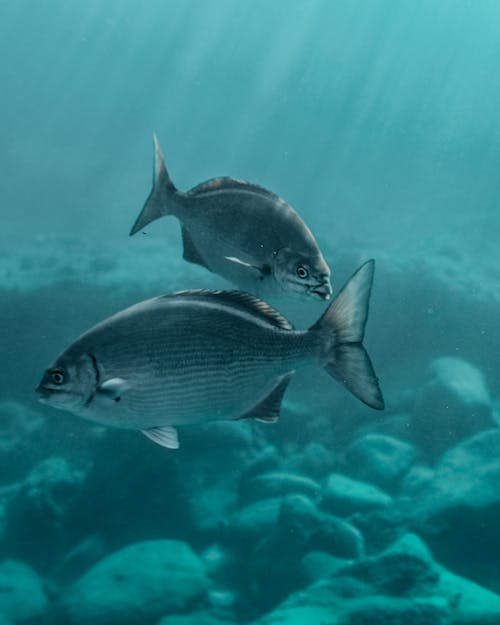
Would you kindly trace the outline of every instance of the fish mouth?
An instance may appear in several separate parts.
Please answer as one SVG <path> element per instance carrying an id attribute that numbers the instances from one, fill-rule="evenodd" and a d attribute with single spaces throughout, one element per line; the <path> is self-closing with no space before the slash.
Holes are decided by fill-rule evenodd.
<path id="1" fill-rule="evenodd" d="M 36 387 L 35 392 L 39 395 L 38 400 L 42 403 L 48 403 L 52 394 L 53 390 L 49 389 L 41 384 L 40 384 Z"/>
<path id="2" fill-rule="evenodd" d="M 310 288 L 310 292 L 319 297 L 325 301 L 329 300 L 332 294 L 332 288 L 329 282 L 324 282 L 320 284 Z"/>

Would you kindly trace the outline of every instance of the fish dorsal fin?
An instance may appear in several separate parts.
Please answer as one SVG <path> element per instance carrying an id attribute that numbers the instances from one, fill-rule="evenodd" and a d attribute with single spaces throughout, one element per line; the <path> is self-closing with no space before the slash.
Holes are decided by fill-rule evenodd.
<path id="1" fill-rule="evenodd" d="M 200 265 L 210 270 L 206 263 L 198 251 L 192 239 L 190 234 L 184 225 L 182 228 L 183 254 L 183 258 L 187 261 L 196 264 Z"/>
<path id="2" fill-rule="evenodd" d="M 282 378 L 279 382 L 266 397 L 250 410 L 239 417 L 241 419 L 252 418 L 265 423 L 275 423 L 278 419 L 280 414 L 281 404 L 284 394 L 292 376 L 292 374 L 288 374 Z"/>
<path id="3" fill-rule="evenodd" d="M 286 330 L 293 330 L 293 327 L 285 317 L 275 309 L 265 302 L 254 296 L 246 292 L 234 290 L 230 291 L 220 291 L 200 289 L 198 290 L 187 290 L 163 296 L 158 299 L 163 299 L 173 297 L 179 297 L 192 298 L 193 300 L 218 302 L 222 305 L 228 306 L 234 309 L 253 314 L 278 328 Z"/>
<path id="4" fill-rule="evenodd" d="M 201 183 L 188 191 L 188 195 L 201 195 L 206 193 L 230 190 L 236 190 L 252 192 L 276 201 L 284 202 L 281 198 L 274 193 L 259 185 L 236 179 L 229 177 L 217 177 Z"/>

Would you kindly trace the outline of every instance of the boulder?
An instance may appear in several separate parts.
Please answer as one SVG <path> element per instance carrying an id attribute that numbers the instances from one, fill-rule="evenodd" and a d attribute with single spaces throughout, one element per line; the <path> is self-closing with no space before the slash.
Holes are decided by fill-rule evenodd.
<path id="1" fill-rule="evenodd" d="M 90 569 L 68 589 L 61 599 L 58 609 L 61 621 L 71 625 L 143 625 L 170 613 L 179 613 L 189 610 L 208 590 L 208 580 L 203 564 L 186 543 L 170 540 L 153 540 L 130 545 L 104 558 Z"/>
<path id="2" fill-rule="evenodd" d="M 50 568 L 59 555 L 67 548 L 68 529 L 71 525 L 67 521 L 81 493 L 86 474 L 61 457 L 49 457 L 36 466 L 6 500 L 5 507 L 5 539 L 9 553 L 30 561 L 40 569 Z M 36 527 L 37 540 L 33 541 L 33 527 Z"/>
<path id="3" fill-rule="evenodd" d="M 317 581 L 331 577 L 340 569 L 351 563 L 347 560 L 333 556 L 329 553 L 322 551 L 310 551 L 301 560 L 299 566 L 299 574 L 302 586 L 307 586 Z"/>
<path id="4" fill-rule="evenodd" d="M 3 617 L 15 625 L 19 624 L 30 623 L 41 620 L 48 607 L 48 600 L 43 588 L 43 582 L 36 572 L 27 564 L 14 560 L 4 560 L 0 565 L 0 625 Z"/>
<path id="5" fill-rule="evenodd" d="M 282 463 L 281 458 L 276 447 L 272 445 L 268 445 L 259 452 L 246 466 L 241 469 L 241 483 L 243 484 L 260 474 L 278 470 Z"/>
<path id="6" fill-rule="evenodd" d="M 17 402 L 11 401 L 1 401 L 0 406 L 0 484 L 7 484 L 22 479 L 33 466 L 43 458 L 47 433 L 46 420 L 41 414 Z"/>
<path id="7" fill-rule="evenodd" d="M 327 578 L 315 582 L 303 590 L 292 594 L 272 611 L 261 618 L 255 625 L 300 625 L 304 623 L 323 623 L 331 625 L 497 625 L 500 621 L 500 597 L 489 591 L 451 573 L 435 562 L 426 545 L 415 535 L 407 534 L 379 555 L 339 567 L 333 567 Z"/>
<path id="8" fill-rule="evenodd" d="M 389 507 L 392 503 L 392 498 L 373 485 L 355 480 L 338 473 L 334 473 L 329 476 L 323 492 L 322 507 L 336 515 L 343 516 L 348 516 L 357 512 L 362 512 Z"/>
<path id="9" fill-rule="evenodd" d="M 310 478 L 301 475 L 279 471 L 274 471 L 258 475 L 242 483 L 240 490 L 240 498 L 242 502 L 247 503 L 254 501 L 293 494 L 302 494 L 312 499 L 316 499 L 319 495 L 321 491 L 320 485 L 315 481 Z"/>
<path id="10" fill-rule="evenodd" d="M 409 470 L 413 463 L 415 456 L 414 446 L 390 436 L 379 434 L 368 434 L 352 442 L 346 453 L 345 469 L 348 474 L 356 479 L 376 485 L 383 489 L 393 490 Z"/>
<path id="11" fill-rule="evenodd" d="M 439 560 L 461 574 L 469 576 L 480 583 L 500 592 L 500 581 L 498 577 L 498 554 L 500 550 L 500 535 L 498 529 L 498 520 L 500 516 L 500 429 L 496 428 L 479 433 L 460 443 L 443 455 L 432 477 L 421 486 L 417 497 L 409 502 L 409 511 L 413 519 L 413 527 L 425 536 Z"/>
<path id="12" fill-rule="evenodd" d="M 263 499 L 242 508 L 233 513 L 225 522 L 222 531 L 225 541 L 237 545 L 246 550 L 251 549 L 254 544 L 268 534 L 277 523 L 279 513 L 282 503 L 282 498 L 276 496 L 275 498 Z"/>
<path id="13" fill-rule="evenodd" d="M 293 473 L 298 473 L 302 475 L 306 475 L 316 480 L 321 480 L 326 475 L 335 470 L 338 464 L 338 459 L 331 449 L 320 443 L 316 442 L 310 442 L 302 449 L 292 456 L 287 459 L 284 464 L 284 469 Z"/>
<path id="14" fill-rule="evenodd" d="M 156 625 L 236 625 L 236 622 L 228 618 L 207 612 L 197 612 L 187 615 L 174 615 L 166 616 L 159 621 Z"/>
<path id="15" fill-rule="evenodd" d="M 434 360 L 429 366 L 424 384 L 416 394 L 411 425 L 412 435 L 423 457 L 431 463 L 436 462 L 442 453 L 465 438 L 496 425 L 491 398 L 482 372 L 476 367 L 462 358 L 452 357 L 442 357 Z"/>

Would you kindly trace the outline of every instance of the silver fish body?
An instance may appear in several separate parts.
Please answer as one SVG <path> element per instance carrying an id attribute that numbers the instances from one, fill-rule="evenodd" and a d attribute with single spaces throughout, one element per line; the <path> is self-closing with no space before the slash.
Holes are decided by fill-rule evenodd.
<path id="1" fill-rule="evenodd" d="M 201 184 L 186 193 L 177 190 L 169 177 L 157 138 L 155 136 L 155 172 L 152 191 L 129 234 L 133 235 L 149 223 L 165 215 L 175 215 L 182 224 L 184 258 L 222 276 L 245 290 L 267 294 L 296 293 L 327 299 L 331 296 L 330 270 L 310 230 L 292 207 L 277 195 L 257 185 L 230 178 L 216 178 Z"/>
<path id="2" fill-rule="evenodd" d="M 167 447 L 177 447 L 176 433 L 172 426 L 191 424 L 218 419 L 235 419 L 251 417 L 265 421 L 277 420 L 283 395 L 294 370 L 316 361 L 341 381 L 364 402 L 378 409 L 383 408 L 383 401 L 371 363 L 361 344 L 374 265 L 368 262 L 358 272 L 317 323 L 307 331 L 296 331 L 279 313 L 257 298 L 242 292 L 191 291 L 160 297 L 137 304 L 105 320 L 84 334 L 65 350 L 47 370 L 38 388 L 42 401 L 105 425 L 140 430 Z M 343 341 L 341 332 L 347 332 L 347 341 Z"/>

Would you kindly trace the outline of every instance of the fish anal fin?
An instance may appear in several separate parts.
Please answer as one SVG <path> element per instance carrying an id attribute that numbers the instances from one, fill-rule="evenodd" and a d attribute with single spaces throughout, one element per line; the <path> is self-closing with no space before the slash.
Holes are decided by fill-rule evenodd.
<path id="1" fill-rule="evenodd" d="M 286 374 L 265 398 L 247 412 L 239 417 L 241 419 L 251 418 L 266 423 L 274 423 L 278 420 L 280 413 L 281 405 L 284 394 L 292 376 L 292 374 Z"/>
<path id="2" fill-rule="evenodd" d="M 179 443 L 177 431 L 173 426 L 165 426 L 163 427 L 158 427 L 142 430 L 142 433 L 152 441 L 160 445 L 169 449 L 179 449 Z"/>
<path id="3" fill-rule="evenodd" d="M 183 252 L 183 258 L 188 262 L 200 265 L 210 270 L 206 263 L 199 253 L 194 243 L 188 230 L 183 225 L 182 230 Z"/>

